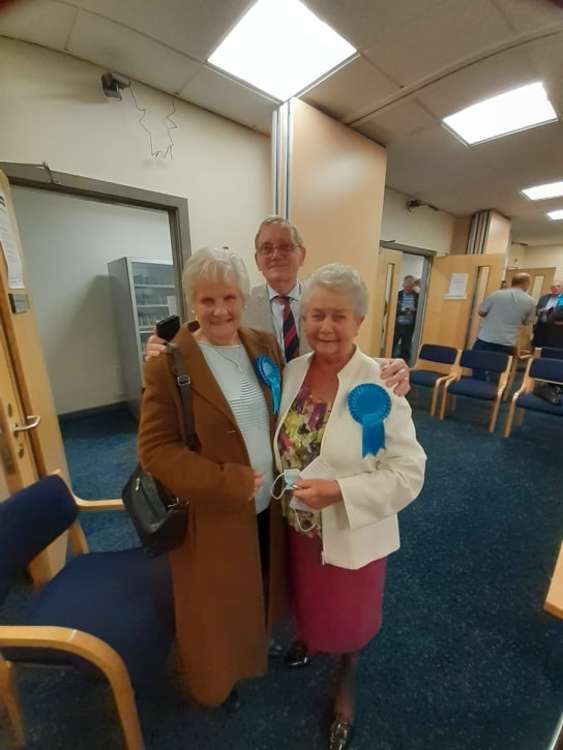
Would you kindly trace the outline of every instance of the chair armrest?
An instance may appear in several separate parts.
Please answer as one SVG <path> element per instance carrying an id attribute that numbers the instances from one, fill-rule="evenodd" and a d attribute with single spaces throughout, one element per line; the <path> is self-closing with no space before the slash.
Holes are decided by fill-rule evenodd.
<path id="1" fill-rule="evenodd" d="M 76 504 L 80 511 L 92 512 L 113 511 L 123 511 L 124 509 L 123 501 L 119 498 L 96 500 L 85 500 L 73 494 Z"/>
<path id="2" fill-rule="evenodd" d="M 545 611 L 559 618 L 563 619 L 563 543 L 562 543 L 544 606 Z"/>

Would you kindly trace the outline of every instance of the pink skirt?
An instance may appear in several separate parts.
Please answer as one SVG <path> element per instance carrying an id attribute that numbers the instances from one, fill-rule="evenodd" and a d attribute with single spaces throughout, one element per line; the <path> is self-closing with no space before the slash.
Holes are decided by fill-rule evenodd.
<path id="1" fill-rule="evenodd" d="M 382 605 L 386 565 L 386 558 L 379 559 L 357 570 L 350 570 L 330 565 L 321 565 L 321 541 L 318 537 L 310 538 L 289 527 L 289 565 L 291 590 L 300 639 L 306 643 L 309 650 L 336 654 L 356 652 L 362 649 L 379 631 L 382 618 Z"/>

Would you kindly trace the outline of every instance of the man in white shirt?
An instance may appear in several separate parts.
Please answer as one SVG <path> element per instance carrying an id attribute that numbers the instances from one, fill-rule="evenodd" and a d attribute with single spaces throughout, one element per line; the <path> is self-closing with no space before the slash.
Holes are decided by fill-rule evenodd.
<path id="1" fill-rule="evenodd" d="M 265 280 L 265 284 L 254 287 L 250 293 L 242 320 L 243 325 L 271 332 L 275 335 L 286 361 L 311 351 L 305 337 L 300 335 L 300 302 L 302 289 L 298 274 L 306 255 L 304 244 L 296 227 L 281 216 L 271 216 L 261 222 L 255 238 L 255 261 Z M 380 360 L 382 376 L 387 387 L 392 388 L 398 396 L 405 396 L 410 390 L 409 368 L 403 359 Z M 154 335 L 149 338 L 146 348 L 146 357 L 158 356 L 166 343 Z"/>

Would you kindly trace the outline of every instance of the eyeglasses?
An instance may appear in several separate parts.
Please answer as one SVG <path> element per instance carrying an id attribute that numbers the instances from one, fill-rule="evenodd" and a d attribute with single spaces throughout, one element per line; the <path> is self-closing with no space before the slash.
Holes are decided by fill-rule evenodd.
<path id="1" fill-rule="evenodd" d="M 287 243 L 274 244 L 276 243 L 265 243 L 258 248 L 258 254 L 263 257 L 269 257 L 273 255 L 276 249 L 280 255 L 286 257 L 297 247 L 293 244 Z"/>

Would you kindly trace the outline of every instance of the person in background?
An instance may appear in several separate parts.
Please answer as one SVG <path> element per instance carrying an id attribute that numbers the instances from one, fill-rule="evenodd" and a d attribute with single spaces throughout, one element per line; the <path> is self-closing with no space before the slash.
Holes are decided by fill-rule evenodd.
<path id="1" fill-rule="evenodd" d="M 241 326 L 241 317 L 249 289 L 248 274 L 239 256 L 223 249 L 204 249 L 191 256 L 183 271 L 183 288 L 198 321 L 183 326 L 173 340 L 184 359 L 185 370 L 191 379 L 194 421 L 201 449 L 196 453 L 184 445 L 181 424 L 182 407 L 167 356 L 150 360 L 144 367 L 145 388 L 141 405 L 138 447 L 141 466 L 189 506 L 188 532 L 182 545 L 170 553 L 178 656 L 181 676 L 189 693 L 198 703 L 213 707 L 225 702 L 230 711 L 239 707 L 235 687 L 239 680 L 261 675 L 266 671 L 268 632 L 275 619 L 285 613 L 285 530 L 279 504 L 270 507 L 273 468 L 272 439 L 275 421 L 271 392 L 256 376 L 256 361 L 267 356 L 282 369 L 283 361 L 274 335 Z"/>
<path id="2" fill-rule="evenodd" d="M 410 363 L 412 341 L 414 333 L 418 307 L 419 293 L 415 288 L 415 278 L 411 275 L 406 275 L 403 281 L 403 288 L 398 294 L 396 318 L 393 345 L 393 354 L 398 346 L 400 347 L 400 356 L 406 363 Z"/>
<path id="3" fill-rule="evenodd" d="M 547 322 L 551 312 L 557 305 L 562 289 L 562 285 L 560 280 L 554 280 L 549 294 L 541 296 L 537 304 L 536 309 L 537 320 L 534 329 L 533 346 L 540 347 L 546 345 Z"/>
<path id="4" fill-rule="evenodd" d="M 398 513 L 417 497 L 422 488 L 426 455 L 417 440 L 408 402 L 385 387 L 378 362 L 361 352 L 355 342 L 368 308 L 368 289 L 356 270 L 346 265 L 330 264 L 319 269 L 307 280 L 302 298 L 303 328 L 313 352 L 289 362 L 284 369 L 282 401 L 274 443 L 277 471 L 297 470 L 301 477 L 293 483 L 293 491 L 284 493 L 284 507 L 289 529 L 289 580 L 300 639 L 308 651 L 338 654 L 339 664 L 335 699 L 328 740 L 328 750 L 345 750 L 352 740 L 355 711 L 356 674 L 361 651 L 379 632 L 387 556 L 399 549 Z M 360 416 L 379 412 L 380 423 L 371 452 L 365 450 Z M 355 407 L 351 399 L 362 392 Z"/>
<path id="5" fill-rule="evenodd" d="M 252 288 L 246 303 L 242 321 L 243 325 L 274 333 L 286 361 L 310 351 L 305 336 L 301 335 L 301 322 L 300 303 L 303 285 L 297 276 L 307 254 L 304 244 L 296 226 L 279 216 L 271 216 L 262 221 L 255 237 L 255 259 L 257 266 L 264 278 L 265 283 Z M 406 395 L 410 389 L 408 365 L 402 359 L 389 360 L 379 360 L 382 374 L 387 386 L 395 389 L 397 395 Z M 153 334 L 147 341 L 145 356 L 147 360 L 165 350 L 165 342 Z"/>
<path id="6" fill-rule="evenodd" d="M 530 275 L 523 272 L 515 275 L 512 279 L 512 285 L 510 289 L 498 290 L 486 298 L 482 303 L 479 309 L 479 315 L 484 319 L 473 347 L 474 350 L 503 352 L 512 355 L 515 350 L 519 330 L 522 325 L 526 325 L 532 322 L 535 306 L 534 300 L 527 292 L 530 285 Z M 485 370 L 474 369 L 473 374 L 476 379 L 487 381 L 494 376 Z"/>

